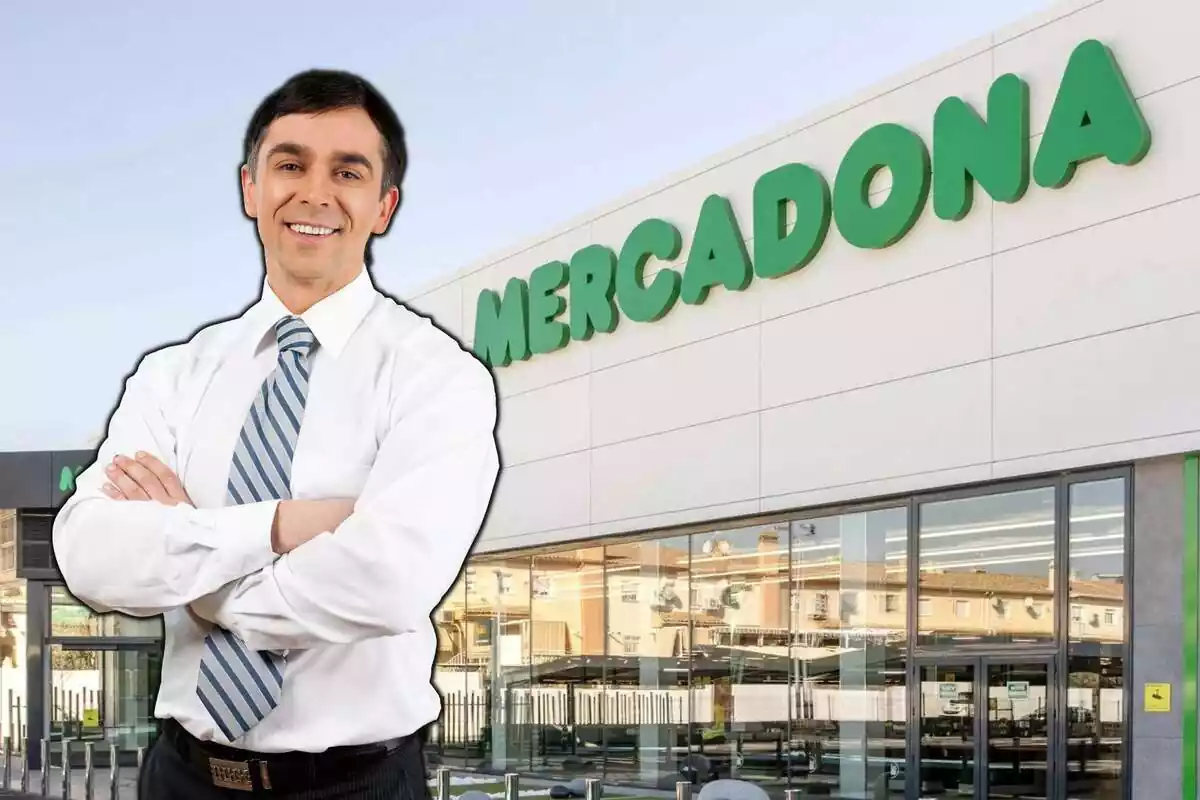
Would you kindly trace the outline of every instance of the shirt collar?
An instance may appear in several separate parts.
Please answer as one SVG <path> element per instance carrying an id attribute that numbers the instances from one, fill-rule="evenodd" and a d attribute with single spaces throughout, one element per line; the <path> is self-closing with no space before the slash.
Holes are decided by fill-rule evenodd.
<path id="1" fill-rule="evenodd" d="M 321 349 L 336 357 L 341 353 L 349 339 L 367 314 L 374 302 L 376 290 L 365 266 L 348 285 L 315 304 L 299 316 L 312 331 Z M 247 313 L 255 349 L 274 340 L 273 326 L 281 319 L 292 314 L 271 288 L 265 278 L 261 298 Z"/>

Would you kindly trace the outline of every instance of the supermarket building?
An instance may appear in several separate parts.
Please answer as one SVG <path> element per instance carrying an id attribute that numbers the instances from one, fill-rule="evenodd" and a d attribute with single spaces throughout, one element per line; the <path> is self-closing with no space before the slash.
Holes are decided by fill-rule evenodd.
<path id="1" fill-rule="evenodd" d="M 1167 0 L 1071 2 L 1009 27 L 448 278 L 409 300 L 493 366 L 500 394 L 503 474 L 475 554 L 433 618 L 440 637 L 435 676 L 446 707 L 428 742 L 432 760 L 456 768 L 550 777 L 602 777 L 608 785 L 670 789 L 681 774 L 749 779 L 777 798 L 788 788 L 828 797 L 1196 798 L 1200 453 L 1200 251 L 1193 230 L 1200 216 L 1200 9 Z M 0 695 L 16 698 L 0 725 L 31 743 L 73 737 L 117 740 L 127 751 L 148 740 L 159 653 L 157 622 L 94 616 L 66 594 L 46 553 L 47 521 L 88 453 L 0 453 L 0 657 Z"/>

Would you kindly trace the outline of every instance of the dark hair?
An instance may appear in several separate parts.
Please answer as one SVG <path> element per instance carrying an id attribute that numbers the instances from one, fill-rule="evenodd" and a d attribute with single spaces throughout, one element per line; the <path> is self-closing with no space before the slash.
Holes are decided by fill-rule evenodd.
<path id="1" fill-rule="evenodd" d="M 292 114 L 311 114 L 351 108 L 362 108 L 374 123 L 382 138 L 384 166 L 382 187 L 384 192 L 395 186 L 402 200 L 402 182 L 408 166 L 408 158 L 404 129 L 396 113 L 382 94 L 368 81 L 349 72 L 337 70 L 313 69 L 294 75 L 264 99 L 252 116 L 244 138 L 243 149 L 244 163 L 254 172 L 259 151 L 269 126 L 275 119 Z M 372 266 L 371 242 L 369 239 L 364 257 L 367 267 Z"/>

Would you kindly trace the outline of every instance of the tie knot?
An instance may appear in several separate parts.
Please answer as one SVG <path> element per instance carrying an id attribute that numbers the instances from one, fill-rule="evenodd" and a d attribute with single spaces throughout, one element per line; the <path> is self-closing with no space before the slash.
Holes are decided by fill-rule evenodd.
<path id="1" fill-rule="evenodd" d="M 307 357 L 316 341 L 314 335 L 310 329 L 298 316 L 288 316 L 281 319 L 275 326 L 276 337 L 280 353 L 287 352 L 296 352 L 302 357 Z"/>

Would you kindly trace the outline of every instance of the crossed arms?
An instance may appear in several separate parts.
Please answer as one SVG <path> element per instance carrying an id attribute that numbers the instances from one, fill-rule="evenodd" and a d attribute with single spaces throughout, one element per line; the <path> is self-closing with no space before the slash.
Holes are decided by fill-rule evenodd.
<path id="1" fill-rule="evenodd" d="M 296 649 L 402 633 L 423 627 L 458 574 L 486 512 L 499 470 L 494 387 L 486 370 L 426 366 L 396 409 L 360 497 L 353 499 L 271 501 L 210 509 L 194 507 L 177 477 L 175 431 L 163 399 L 172 381 L 162 379 L 163 363 L 151 355 L 131 377 L 94 463 L 77 478 L 77 490 L 55 518 L 54 552 L 71 593 L 94 609 L 147 617 L 183 608 L 240 635 L 253 649 Z"/>

